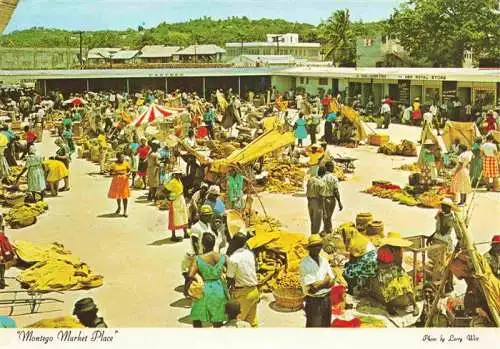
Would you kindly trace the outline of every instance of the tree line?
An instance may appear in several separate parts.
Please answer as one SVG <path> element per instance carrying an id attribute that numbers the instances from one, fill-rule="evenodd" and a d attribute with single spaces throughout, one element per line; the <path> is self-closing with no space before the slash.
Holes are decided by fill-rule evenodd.
<path id="1" fill-rule="evenodd" d="M 153 28 L 132 28 L 122 31 L 91 31 L 83 33 L 83 47 L 89 49 L 97 47 L 117 47 L 138 49 L 146 45 L 165 45 L 188 46 L 192 44 L 215 44 L 223 47 L 228 42 L 264 41 L 267 34 L 298 33 L 302 42 L 321 42 L 324 56 L 338 66 L 354 66 L 356 61 L 356 39 L 365 37 L 390 36 L 397 39 L 415 61 L 428 62 L 437 67 L 447 67 L 460 66 L 466 51 L 472 51 L 475 58 L 488 57 L 500 57 L 500 20 L 496 0 L 407 0 L 395 9 L 388 20 L 372 22 L 352 21 L 349 10 L 339 10 L 316 26 L 305 23 L 290 22 L 282 19 L 264 19 L 252 20 L 246 17 L 232 17 L 224 19 L 201 18 L 179 23 L 162 23 Z M 0 47 L 78 47 L 80 43 L 78 34 L 69 31 L 36 27 L 0 36 Z"/>

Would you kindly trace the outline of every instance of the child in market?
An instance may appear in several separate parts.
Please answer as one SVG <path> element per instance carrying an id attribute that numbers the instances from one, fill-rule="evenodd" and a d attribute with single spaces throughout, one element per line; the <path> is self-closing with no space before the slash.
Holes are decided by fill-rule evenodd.
<path id="1" fill-rule="evenodd" d="M 230 300 L 226 303 L 225 310 L 229 320 L 224 326 L 225 327 L 244 328 L 250 328 L 251 326 L 248 322 L 236 319 L 240 313 L 240 305 L 239 301 L 232 299 L 234 300 Z"/>

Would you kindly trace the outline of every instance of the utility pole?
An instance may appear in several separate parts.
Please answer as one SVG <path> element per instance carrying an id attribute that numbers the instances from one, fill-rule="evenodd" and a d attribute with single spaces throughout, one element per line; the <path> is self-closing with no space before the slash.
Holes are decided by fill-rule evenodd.
<path id="1" fill-rule="evenodd" d="M 80 39 L 79 46 L 79 51 L 80 51 L 79 55 L 80 69 L 83 69 L 83 61 L 84 63 L 83 56 L 83 46 L 82 48 L 83 42 L 83 32 L 81 31 L 78 32 L 79 36 L 79 41 Z"/>

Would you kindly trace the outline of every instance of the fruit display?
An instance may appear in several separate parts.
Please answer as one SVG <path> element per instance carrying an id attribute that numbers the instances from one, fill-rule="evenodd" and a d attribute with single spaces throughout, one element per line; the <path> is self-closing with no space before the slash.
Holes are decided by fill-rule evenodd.
<path id="1" fill-rule="evenodd" d="M 14 246 L 18 257 L 23 261 L 33 265 L 22 271 L 16 278 L 24 288 L 35 291 L 60 291 L 84 289 L 98 287 L 103 284 L 103 277 L 92 272 L 87 264 L 81 261 L 77 256 L 73 255 L 60 244 L 44 245 L 37 245 L 30 242 L 21 242 L 15 241 Z"/>
<path id="2" fill-rule="evenodd" d="M 405 164 L 397 168 L 394 169 L 398 170 L 407 171 L 414 173 L 419 173 L 421 170 L 419 165 L 417 164 L 419 163 L 413 163 L 409 164 Z"/>
<path id="3" fill-rule="evenodd" d="M 278 277 L 276 282 L 278 290 L 279 289 L 301 289 L 300 274 L 296 272 L 295 272 L 281 272 Z"/>
<path id="4" fill-rule="evenodd" d="M 43 213 L 48 209 L 48 203 L 42 201 L 32 204 L 28 204 L 10 209 L 4 218 L 11 228 L 20 228 L 32 225 L 36 223 L 37 217 Z"/>
<path id="5" fill-rule="evenodd" d="M 302 191 L 303 189 L 305 174 L 304 168 L 291 164 L 283 163 L 273 159 L 268 161 L 264 165 L 264 170 L 269 173 L 268 181 L 266 185 L 265 190 L 272 193 L 293 193 Z"/>
<path id="6" fill-rule="evenodd" d="M 412 156 L 417 156 L 417 149 L 415 143 L 407 140 L 403 140 L 400 144 L 395 144 L 389 142 L 381 145 L 378 150 L 378 153 L 389 155 Z"/>
<path id="7" fill-rule="evenodd" d="M 60 317 L 49 319 L 44 319 L 36 322 L 26 327 L 27 328 L 45 328 L 43 329 L 50 328 L 85 328 L 75 317 L 69 316 L 63 316 L 65 317 Z"/>
<path id="8" fill-rule="evenodd" d="M 441 200 L 449 196 L 448 195 L 445 190 L 439 189 L 432 189 L 423 193 L 419 193 L 412 189 L 412 187 L 406 187 L 403 189 L 396 185 L 390 184 L 384 184 L 374 183 L 371 187 L 363 191 L 363 192 L 377 197 L 389 199 L 404 205 L 411 206 L 418 206 L 428 208 L 439 208 Z"/>

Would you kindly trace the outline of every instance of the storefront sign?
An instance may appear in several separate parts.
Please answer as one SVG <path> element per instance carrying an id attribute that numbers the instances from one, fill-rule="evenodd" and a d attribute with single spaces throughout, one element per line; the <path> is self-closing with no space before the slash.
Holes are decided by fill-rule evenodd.
<path id="1" fill-rule="evenodd" d="M 409 105 L 410 103 L 410 91 L 411 81 L 409 80 L 398 80 L 398 102 L 401 104 L 405 105 Z"/>
<path id="2" fill-rule="evenodd" d="M 446 80 L 446 76 L 434 75 L 400 75 L 399 74 L 398 79 L 405 80 Z"/>
<path id="3" fill-rule="evenodd" d="M 377 78 L 384 79 L 388 76 L 385 74 L 357 74 L 357 78 Z"/>

